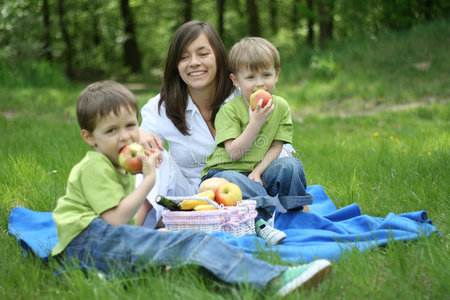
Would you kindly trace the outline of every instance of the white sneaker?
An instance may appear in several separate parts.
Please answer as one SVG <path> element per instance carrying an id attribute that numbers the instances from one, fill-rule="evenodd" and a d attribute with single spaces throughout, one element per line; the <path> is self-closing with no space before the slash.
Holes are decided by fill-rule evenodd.
<path id="1" fill-rule="evenodd" d="M 290 266 L 287 270 L 280 274 L 280 276 L 271 282 L 272 287 L 277 291 L 276 295 L 282 297 L 295 290 L 300 287 L 310 288 L 315 286 L 323 280 L 327 276 L 331 273 L 332 265 L 328 260 L 323 259 L 319 259 L 308 264 L 291 267 Z"/>
<path id="2" fill-rule="evenodd" d="M 286 234 L 283 232 L 270 226 L 262 219 L 260 219 L 255 223 L 255 227 L 256 235 L 262 238 L 266 241 L 266 245 L 269 246 L 273 246 L 282 243 L 282 241 L 286 238 Z"/>

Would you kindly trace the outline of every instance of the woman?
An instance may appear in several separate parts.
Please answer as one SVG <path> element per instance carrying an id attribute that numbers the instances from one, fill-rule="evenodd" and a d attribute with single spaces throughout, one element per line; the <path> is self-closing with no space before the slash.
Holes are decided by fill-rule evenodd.
<path id="1" fill-rule="evenodd" d="M 145 226 L 154 227 L 161 216 L 162 210 L 154 201 L 155 197 L 159 194 L 175 196 L 180 195 L 191 195 L 197 193 L 200 182 L 200 175 L 205 165 L 205 159 L 214 150 L 215 142 L 214 118 L 221 105 L 229 98 L 233 97 L 234 88 L 230 79 L 226 61 L 227 57 L 226 49 L 220 37 L 210 23 L 197 21 L 191 21 L 182 25 L 175 33 L 169 48 L 161 93 L 153 98 L 142 108 L 141 143 L 147 148 L 158 148 L 163 151 L 163 144 L 166 140 L 170 150 L 163 152 L 163 162 L 160 168 L 155 185 L 148 198 L 155 209 L 148 216 Z M 140 212 L 138 222 L 142 222 L 144 212 Z M 147 205 L 147 211 L 152 208 Z"/>
<path id="2" fill-rule="evenodd" d="M 198 187 L 201 181 L 200 175 L 205 165 L 205 158 L 211 154 L 215 147 L 215 138 L 214 119 L 219 109 L 224 102 L 236 96 L 240 92 L 234 90 L 232 82 L 229 77 L 226 49 L 220 37 L 210 23 L 197 21 L 191 21 L 184 24 L 176 31 L 169 47 L 161 93 L 153 98 L 142 108 L 141 143 L 147 148 L 157 148 L 164 150 L 163 146 L 164 142 L 168 143 L 169 151 L 163 151 L 163 162 L 158 170 L 157 180 L 152 190 L 148 196 L 149 202 L 139 213 L 137 223 L 141 225 L 145 221 L 144 227 L 155 227 L 162 214 L 162 207 L 155 204 L 155 197 L 160 194 L 164 195 L 179 196 L 193 195 L 198 192 Z M 286 145 L 285 155 L 293 150 L 290 145 Z M 139 176 L 136 184 L 140 183 Z"/>

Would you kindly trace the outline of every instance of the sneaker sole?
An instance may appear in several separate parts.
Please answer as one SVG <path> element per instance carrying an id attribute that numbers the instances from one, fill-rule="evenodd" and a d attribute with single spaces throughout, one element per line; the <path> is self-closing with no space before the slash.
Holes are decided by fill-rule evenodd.
<path id="1" fill-rule="evenodd" d="M 276 235 L 275 235 L 267 240 L 266 241 L 266 246 L 274 246 L 280 244 L 286 239 L 286 235 L 284 233 L 283 236 L 280 238 L 276 239 Z"/>
<path id="2" fill-rule="evenodd" d="M 282 297 L 301 286 L 302 289 L 309 289 L 314 287 L 318 285 L 325 278 L 331 273 L 332 267 L 331 263 L 327 260 L 323 259 L 318 260 L 314 261 L 313 265 L 307 270 L 299 276 L 293 280 L 277 292 L 276 295 Z"/>

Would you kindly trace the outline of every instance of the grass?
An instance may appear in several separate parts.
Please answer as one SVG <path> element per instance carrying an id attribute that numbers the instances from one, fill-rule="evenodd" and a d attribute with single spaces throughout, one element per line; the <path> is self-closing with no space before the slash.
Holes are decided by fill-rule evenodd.
<path id="1" fill-rule="evenodd" d="M 450 27 L 447 20 L 442 20 L 423 26 L 419 26 L 408 32 L 395 32 L 369 40 L 360 40 L 343 44 L 337 44 L 328 51 L 313 53 L 305 51 L 294 58 L 298 63 L 287 62 L 283 64 L 277 91 L 289 99 L 292 106 L 300 110 L 312 109 L 316 112 L 344 109 L 348 111 L 357 111 L 382 105 L 392 105 L 401 103 L 428 102 L 436 102 L 447 100 L 450 93 L 450 61 L 448 57 L 450 46 L 448 37 L 450 33 Z"/>
<path id="2" fill-rule="evenodd" d="M 309 184 L 321 184 L 339 208 L 357 202 L 364 214 L 384 217 L 390 212 L 398 213 L 425 210 L 442 235 L 406 242 L 392 242 L 383 247 L 364 252 L 354 250 L 342 255 L 339 262 L 333 263 L 332 277 L 315 290 L 289 295 L 287 299 L 357 299 L 361 298 L 388 299 L 448 299 L 450 292 L 449 230 L 448 215 L 450 208 L 450 109 L 448 85 L 448 61 L 440 61 L 447 69 L 434 62 L 442 60 L 441 48 L 447 45 L 443 39 L 439 48 L 435 36 L 444 37 L 449 28 L 439 23 L 416 29 L 421 38 L 426 31 L 431 40 L 420 42 L 425 46 L 429 44 L 436 50 L 424 49 L 432 63 L 428 72 L 435 72 L 432 79 L 410 69 L 399 73 L 402 82 L 412 82 L 410 90 L 404 91 L 400 84 L 390 83 L 389 70 L 378 64 L 378 52 L 363 44 L 336 50 L 333 58 L 336 64 L 347 68 L 340 68 L 327 80 L 310 65 L 301 90 L 292 75 L 296 66 L 287 69 L 278 89 L 285 98 L 301 93 L 290 101 L 295 110 L 294 146 L 305 167 Z M 92 272 L 86 275 L 78 269 L 56 276 L 52 274 L 57 266 L 53 261 L 47 263 L 31 256 L 24 259 L 15 239 L 6 232 L 9 214 L 16 205 L 40 211 L 50 211 L 64 191 L 67 178 L 72 166 L 81 159 L 88 148 L 81 140 L 73 111 L 76 99 L 84 86 L 69 82 L 50 82 L 45 86 L 31 78 L 16 85 L 12 82 L 0 87 L 0 162 L 0 229 L 0 299 L 46 298 L 51 299 L 145 299 L 152 298 L 191 299 L 267 299 L 271 298 L 247 286 L 230 286 L 215 279 L 206 271 L 193 267 L 185 267 L 168 272 L 158 267 L 148 268 L 145 272 L 107 279 Z M 381 38 L 376 44 L 379 49 L 406 49 L 418 38 L 413 32 L 398 34 L 394 44 L 392 37 Z M 401 103 L 421 102 L 425 105 L 399 110 L 389 109 L 378 111 L 370 107 L 358 114 L 351 113 L 360 109 L 362 100 L 377 104 L 379 94 L 392 107 Z M 370 87 L 372 80 L 360 75 L 372 68 L 379 78 L 378 86 L 366 94 L 364 87 Z M 360 70 L 351 51 L 359 51 L 358 46 L 367 50 L 364 68 Z M 392 50 L 390 60 L 417 61 L 417 51 L 411 51 L 411 58 L 400 57 L 406 53 Z M 156 88 L 137 92 L 137 97 L 141 105 L 158 92 Z M 433 79 L 432 87 L 423 93 L 421 87 L 427 87 Z M 342 116 L 334 112 L 339 109 L 347 113 Z M 338 91 L 338 83 L 343 85 L 343 91 Z M 281 262 L 275 255 L 271 262 Z M 429 102 L 432 96 L 440 101 Z M 2 68 L 0 74 L 9 72 Z"/>

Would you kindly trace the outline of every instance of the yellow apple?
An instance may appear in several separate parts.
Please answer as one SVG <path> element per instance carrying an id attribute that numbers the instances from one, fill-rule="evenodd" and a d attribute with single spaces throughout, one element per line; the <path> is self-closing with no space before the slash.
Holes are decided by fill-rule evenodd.
<path id="1" fill-rule="evenodd" d="M 214 192 L 215 193 L 220 184 L 229 182 L 226 179 L 217 177 L 212 177 L 210 178 L 205 180 L 201 183 L 199 187 L 199 192 L 201 193 L 210 190 Z"/>
<path id="2" fill-rule="evenodd" d="M 237 203 L 242 201 L 242 192 L 238 185 L 237 185 L 233 183 L 228 182 L 220 184 L 216 191 L 215 195 L 215 199 L 218 204 L 222 204 L 225 206 L 236 206 Z"/>

